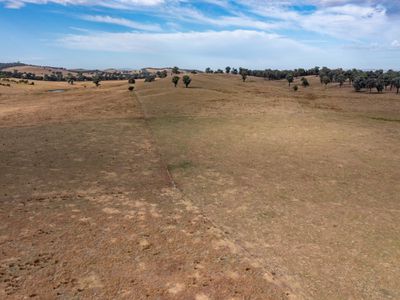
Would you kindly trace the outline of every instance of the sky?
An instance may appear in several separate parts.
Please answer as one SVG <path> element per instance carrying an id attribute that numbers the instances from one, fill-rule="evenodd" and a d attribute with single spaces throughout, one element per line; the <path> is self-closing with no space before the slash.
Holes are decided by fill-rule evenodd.
<path id="1" fill-rule="evenodd" d="M 400 69 L 400 0 L 248 0 L 244 1 L 230 0 L 27 0 L 0 0 L 0 62 L 10 62 L 19 61 L 31 64 L 95 69 L 116 68 L 137 69 L 147 67 L 158 67 L 177 66 L 184 68 L 204 69 L 210 67 L 215 69 L 230 66 L 257 69 L 276 68 L 280 69 L 307 68 L 318 66 L 371 69 Z"/>

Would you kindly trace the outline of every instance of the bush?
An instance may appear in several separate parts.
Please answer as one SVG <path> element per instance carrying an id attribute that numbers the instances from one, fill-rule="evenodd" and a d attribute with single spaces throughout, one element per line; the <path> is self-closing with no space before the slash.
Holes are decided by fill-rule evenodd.
<path id="1" fill-rule="evenodd" d="M 134 78 L 130 78 L 128 81 L 129 84 L 135 84 L 135 79 Z"/>
<path id="2" fill-rule="evenodd" d="M 192 80 L 191 79 L 188 75 L 184 75 L 186 76 L 183 76 L 183 83 L 184 83 L 186 88 L 188 88 L 188 87 Z"/>
<path id="3" fill-rule="evenodd" d="M 149 75 L 145 78 L 144 82 L 151 82 L 155 81 L 156 76 L 154 75 Z"/>
<path id="4" fill-rule="evenodd" d="M 310 85 L 307 79 L 308 78 L 302 77 L 301 80 L 303 88 L 304 87 L 308 87 Z"/>
<path id="5" fill-rule="evenodd" d="M 134 86 L 129 86 L 128 90 L 131 91 L 135 90 L 134 89 Z"/>
<path id="6" fill-rule="evenodd" d="M 295 92 L 298 91 L 298 87 L 299 86 L 295 85 L 294 84 L 293 89 Z"/>

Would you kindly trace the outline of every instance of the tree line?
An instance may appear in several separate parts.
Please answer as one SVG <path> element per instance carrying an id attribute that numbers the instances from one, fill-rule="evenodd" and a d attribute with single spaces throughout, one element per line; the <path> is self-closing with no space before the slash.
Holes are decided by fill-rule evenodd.
<path id="1" fill-rule="evenodd" d="M 309 85 L 308 81 L 303 77 L 308 76 L 316 76 L 320 78 L 320 83 L 326 86 L 331 83 L 338 83 L 341 88 L 346 83 L 353 86 L 354 90 L 358 92 L 364 90 L 369 90 L 371 93 L 374 88 L 380 93 L 388 89 L 392 90 L 396 88 L 396 92 L 399 93 L 400 87 L 400 71 L 389 70 L 387 71 L 382 70 L 366 71 L 358 69 L 346 70 L 340 68 L 336 69 L 332 69 L 325 67 L 320 68 L 319 66 L 309 69 L 305 69 L 301 68 L 292 70 L 280 70 L 274 69 L 254 70 L 243 68 L 232 68 L 228 66 L 224 71 L 221 69 L 213 70 L 210 68 L 205 68 L 205 73 L 212 74 L 220 74 L 224 73 L 228 74 L 241 75 L 243 81 L 246 81 L 247 76 L 261 77 L 267 80 L 281 80 L 286 79 L 290 85 L 296 77 L 302 77 L 302 85 L 307 86 Z"/>

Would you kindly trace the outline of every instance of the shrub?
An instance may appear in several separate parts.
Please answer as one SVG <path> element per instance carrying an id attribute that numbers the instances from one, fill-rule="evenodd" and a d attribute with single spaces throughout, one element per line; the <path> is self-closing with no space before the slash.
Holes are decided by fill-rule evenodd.
<path id="1" fill-rule="evenodd" d="M 131 91 L 135 90 L 134 89 L 134 86 L 129 86 L 128 90 Z"/>
<path id="2" fill-rule="evenodd" d="M 186 88 L 188 88 L 188 87 L 190 84 L 192 80 L 191 79 L 188 75 L 184 75 L 186 76 L 183 76 L 183 83 L 184 83 Z"/>
<path id="3" fill-rule="evenodd" d="M 301 80 L 303 88 L 304 87 L 308 87 L 310 85 L 307 79 L 308 78 L 302 77 Z"/>
<path id="4" fill-rule="evenodd" d="M 156 76 L 154 75 L 150 75 L 146 76 L 146 77 L 144 81 L 145 82 L 151 82 L 155 81 Z"/>
<path id="5" fill-rule="evenodd" d="M 134 78 L 130 78 L 128 81 L 129 84 L 135 84 L 135 79 Z"/>
<path id="6" fill-rule="evenodd" d="M 172 79 L 172 81 L 176 89 L 178 83 L 180 79 L 180 77 L 178 76 L 174 76 Z"/>
<path id="7" fill-rule="evenodd" d="M 296 85 L 292 87 L 294 88 L 293 89 L 295 92 L 298 91 L 298 86 Z"/>

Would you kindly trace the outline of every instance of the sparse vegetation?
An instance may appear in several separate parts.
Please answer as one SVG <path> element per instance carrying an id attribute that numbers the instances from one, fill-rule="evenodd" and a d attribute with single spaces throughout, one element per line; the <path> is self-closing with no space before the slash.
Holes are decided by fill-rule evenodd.
<path id="1" fill-rule="evenodd" d="M 293 89 L 295 92 L 298 91 L 298 87 L 299 86 L 295 85 L 294 84 Z"/>
<path id="2" fill-rule="evenodd" d="M 129 86 L 128 89 L 129 91 L 133 91 L 134 90 L 134 86 Z"/>

